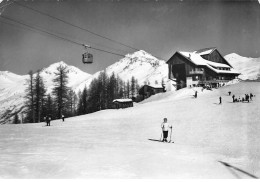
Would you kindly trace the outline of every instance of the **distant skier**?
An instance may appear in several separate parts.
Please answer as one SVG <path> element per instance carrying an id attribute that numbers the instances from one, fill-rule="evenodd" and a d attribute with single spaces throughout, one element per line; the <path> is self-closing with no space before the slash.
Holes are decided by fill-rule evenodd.
<path id="1" fill-rule="evenodd" d="M 235 95 L 232 96 L 233 102 L 235 102 Z"/>
<path id="2" fill-rule="evenodd" d="M 51 118 L 51 116 L 47 116 L 46 123 L 47 121 L 47 126 L 50 126 Z"/>
<path id="3" fill-rule="evenodd" d="M 65 118 L 63 114 L 62 116 L 62 120 L 64 123 Z"/>
<path id="4" fill-rule="evenodd" d="M 228 92 L 229 96 L 231 95 L 231 91 Z"/>
<path id="5" fill-rule="evenodd" d="M 251 92 L 250 95 L 250 100 L 252 101 L 253 94 Z"/>
<path id="6" fill-rule="evenodd" d="M 164 120 L 162 124 L 161 125 L 163 135 L 163 139 L 162 142 L 167 142 L 168 133 L 169 129 L 172 129 L 172 126 L 168 123 L 167 122 L 167 118 L 164 118 Z"/>
<path id="7" fill-rule="evenodd" d="M 220 95 L 219 100 L 219 104 L 222 104 L 222 97 Z"/>
<path id="8" fill-rule="evenodd" d="M 195 91 L 195 93 L 194 97 L 197 98 L 197 91 Z"/>

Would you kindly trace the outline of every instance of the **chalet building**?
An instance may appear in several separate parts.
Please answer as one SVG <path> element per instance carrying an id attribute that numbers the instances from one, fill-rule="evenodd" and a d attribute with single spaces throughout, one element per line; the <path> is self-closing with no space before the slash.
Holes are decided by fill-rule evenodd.
<path id="1" fill-rule="evenodd" d="M 192 52 L 181 52 L 177 51 L 167 62 L 169 71 L 168 74 L 168 78 L 176 82 L 177 88 L 178 89 L 185 87 L 189 87 L 197 85 L 202 86 L 209 85 L 207 86 L 216 87 L 221 84 L 224 84 L 229 81 L 236 78 L 240 73 L 233 69 L 232 65 L 222 56 L 216 48 L 206 48 L 202 49 Z"/>
<path id="2" fill-rule="evenodd" d="M 132 107 L 133 107 L 133 103 L 132 99 L 115 99 L 114 101 L 113 99 L 113 104 L 115 109 L 125 108 Z"/>
<path id="3" fill-rule="evenodd" d="M 143 100 L 151 96 L 152 95 L 156 95 L 154 94 L 165 92 L 165 88 L 163 86 L 159 85 L 146 85 L 142 86 L 139 90 L 139 95 L 140 95 L 144 98 L 142 98 Z"/>

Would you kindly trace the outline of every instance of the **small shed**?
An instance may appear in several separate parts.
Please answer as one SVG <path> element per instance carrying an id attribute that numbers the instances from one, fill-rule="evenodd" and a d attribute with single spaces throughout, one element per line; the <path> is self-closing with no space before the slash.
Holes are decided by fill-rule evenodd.
<path id="1" fill-rule="evenodd" d="M 114 101 L 113 99 L 114 108 L 119 109 L 120 108 L 124 108 L 133 107 L 133 103 L 132 99 L 115 99 Z"/>
<path id="2" fill-rule="evenodd" d="M 145 85 L 141 87 L 139 91 L 139 94 L 143 96 L 143 100 L 151 96 L 152 95 L 156 95 L 154 94 L 165 92 L 165 88 L 163 86 L 159 85 Z"/>

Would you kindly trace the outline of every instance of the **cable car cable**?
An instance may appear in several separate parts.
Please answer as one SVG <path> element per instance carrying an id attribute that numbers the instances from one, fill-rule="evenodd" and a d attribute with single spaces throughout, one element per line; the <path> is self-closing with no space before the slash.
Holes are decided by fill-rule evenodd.
<path id="1" fill-rule="evenodd" d="M 85 31 L 97 36 L 108 40 L 113 42 L 124 46 L 130 48 L 134 50 L 138 51 L 140 50 L 133 47 L 120 42 L 109 38 L 98 34 L 85 28 L 83 28 L 79 26 L 66 21 L 56 17 L 48 14 L 44 12 L 40 11 L 28 6 L 22 4 L 17 2 L 13 2 L 16 4 L 23 7 L 31 10 L 38 13 L 49 17 L 57 20 L 69 25 Z"/>
<path id="2" fill-rule="evenodd" d="M 84 44 L 71 40 L 55 34 L 39 28 L 34 27 L 30 25 L 28 25 L 24 23 L 2 15 L 3 16 L 0 16 L 2 18 L 19 24 L 30 28 L 47 34 L 63 40 L 77 45 L 84 46 Z M 119 54 L 114 52 L 108 51 L 93 47 L 88 47 L 91 49 L 92 49 L 103 52 L 116 55 L 119 56 L 125 57 L 125 55 Z"/>

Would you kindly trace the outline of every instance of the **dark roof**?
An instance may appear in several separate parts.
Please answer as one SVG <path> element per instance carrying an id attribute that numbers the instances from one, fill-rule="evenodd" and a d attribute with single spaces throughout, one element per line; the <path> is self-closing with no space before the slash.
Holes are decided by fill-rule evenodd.
<path id="1" fill-rule="evenodd" d="M 208 50 L 215 50 L 217 48 L 215 47 L 211 47 L 209 48 L 205 48 L 197 50 L 196 49 L 196 53 L 200 53 L 204 52 Z"/>

